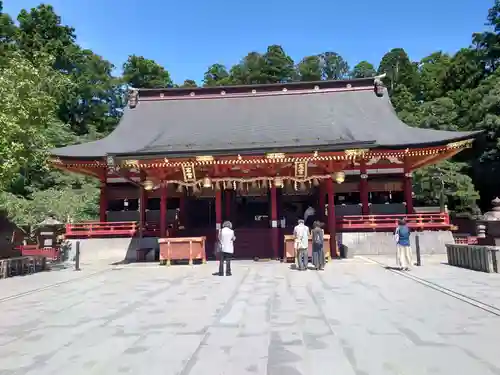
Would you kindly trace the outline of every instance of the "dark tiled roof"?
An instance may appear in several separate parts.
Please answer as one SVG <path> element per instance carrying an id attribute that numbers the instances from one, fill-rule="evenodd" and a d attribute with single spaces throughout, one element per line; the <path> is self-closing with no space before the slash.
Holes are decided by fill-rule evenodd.
<path id="1" fill-rule="evenodd" d="M 214 154 L 232 152 L 242 153 L 305 150 L 333 150 L 360 147 L 371 147 L 402 148 L 441 144 L 473 137 L 478 133 L 441 131 L 409 127 L 397 118 L 386 91 L 381 98 L 374 93 L 374 79 L 361 80 L 273 85 L 200 89 L 141 90 L 136 108 L 126 108 L 118 126 L 110 135 L 98 141 L 56 149 L 51 152 L 56 156 L 78 158 L 98 158 L 109 154 L 138 156 L 153 154 L 169 156 Z"/>

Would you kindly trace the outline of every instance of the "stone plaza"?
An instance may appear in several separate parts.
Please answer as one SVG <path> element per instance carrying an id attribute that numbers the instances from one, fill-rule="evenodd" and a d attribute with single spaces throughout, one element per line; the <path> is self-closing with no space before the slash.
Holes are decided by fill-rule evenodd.
<path id="1" fill-rule="evenodd" d="M 351 375 L 415 375 L 419 374 L 480 375 L 500 374 L 499 338 L 500 334 L 500 275 L 481 273 L 447 266 L 439 256 L 424 258 L 423 265 L 406 274 L 383 267 L 393 263 L 393 259 L 377 257 L 333 261 L 323 272 L 299 272 L 280 262 L 234 262 L 232 277 L 214 277 L 216 264 L 162 267 L 152 264 L 135 264 L 119 266 L 85 267 L 79 272 L 64 270 L 0 280 L 0 375 L 134 374 L 225 375 L 311 375 L 328 374 Z"/>

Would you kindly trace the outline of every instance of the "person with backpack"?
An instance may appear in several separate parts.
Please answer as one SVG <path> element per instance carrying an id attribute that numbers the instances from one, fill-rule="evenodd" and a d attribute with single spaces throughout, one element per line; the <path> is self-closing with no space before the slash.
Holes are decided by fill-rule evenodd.
<path id="1" fill-rule="evenodd" d="M 312 261 L 314 266 L 316 270 L 323 270 L 325 264 L 324 241 L 324 231 L 322 228 L 322 223 L 318 221 L 313 222 L 312 239 Z"/>
<path id="2" fill-rule="evenodd" d="M 410 242 L 410 230 L 407 224 L 405 219 L 400 219 L 398 222 L 398 226 L 394 233 L 395 241 L 397 245 L 397 254 L 396 259 L 397 267 L 401 270 L 408 271 L 412 264 L 412 252 Z"/>

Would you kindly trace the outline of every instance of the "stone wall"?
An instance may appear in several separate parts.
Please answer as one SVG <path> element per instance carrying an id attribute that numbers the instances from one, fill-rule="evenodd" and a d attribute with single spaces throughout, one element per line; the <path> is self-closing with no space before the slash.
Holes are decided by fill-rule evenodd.
<path id="1" fill-rule="evenodd" d="M 155 251 L 159 251 L 158 237 L 148 237 L 146 238 L 98 238 L 72 239 L 66 241 L 65 261 L 73 262 L 76 255 L 76 243 L 80 241 L 80 262 L 82 265 L 95 264 L 114 264 L 122 262 L 136 261 L 136 251 L 139 249 L 149 248 L 154 249 L 147 254 L 146 260 L 150 261 L 154 261 Z"/>
<path id="2" fill-rule="evenodd" d="M 337 234 L 339 243 L 345 245 L 349 248 L 349 253 L 356 255 L 384 255 L 395 254 L 396 246 L 393 233 L 387 232 L 350 232 L 348 233 L 341 233 Z M 451 231 L 423 231 L 421 232 L 413 232 L 411 236 L 411 246 L 415 252 L 415 238 L 418 234 L 419 239 L 421 254 L 446 254 L 446 244 L 455 243 Z"/>

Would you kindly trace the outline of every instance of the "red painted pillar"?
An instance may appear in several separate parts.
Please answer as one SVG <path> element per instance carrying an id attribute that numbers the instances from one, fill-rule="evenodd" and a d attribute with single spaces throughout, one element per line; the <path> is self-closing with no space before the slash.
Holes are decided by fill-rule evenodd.
<path id="1" fill-rule="evenodd" d="M 321 181 L 319 187 L 319 195 L 318 210 L 317 215 L 319 219 L 319 220 L 324 221 L 325 219 L 325 203 L 326 205 L 325 198 L 326 198 L 325 185 L 324 181 Z"/>
<path id="2" fill-rule="evenodd" d="M 271 207 L 271 232 L 272 240 L 273 258 L 278 260 L 279 256 L 278 254 L 279 252 L 279 240 L 278 217 L 277 194 L 277 187 L 273 184 L 270 189 Z"/>
<path id="3" fill-rule="evenodd" d="M 330 235 L 330 253 L 332 258 L 337 257 L 336 248 L 336 219 L 335 215 L 334 192 L 334 181 L 330 178 L 326 180 L 327 199 L 328 205 L 328 221 L 327 228 Z"/>
<path id="4" fill-rule="evenodd" d="M 160 237 L 163 238 L 167 237 L 167 201 L 168 197 L 167 192 L 167 183 L 163 183 L 161 187 L 160 208 Z"/>
<path id="5" fill-rule="evenodd" d="M 366 161 L 361 159 L 360 166 L 360 183 L 359 187 L 360 193 L 360 201 L 362 209 L 362 215 L 369 215 L 370 211 L 369 206 L 369 200 L 368 181 L 368 177 L 366 165 Z"/>
<path id="6" fill-rule="evenodd" d="M 106 189 L 107 187 L 105 182 L 102 182 L 100 188 L 100 198 L 99 202 L 100 208 L 100 222 L 107 222 L 107 198 Z"/>
<path id="7" fill-rule="evenodd" d="M 225 212 L 225 216 L 226 220 L 231 220 L 231 213 L 232 199 L 232 195 L 230 190 L 224 190 L 224 196 Z"/>

